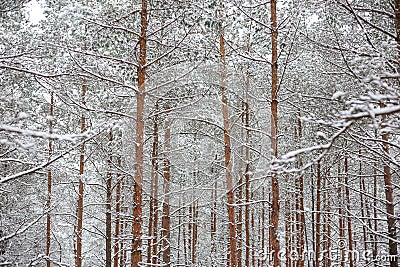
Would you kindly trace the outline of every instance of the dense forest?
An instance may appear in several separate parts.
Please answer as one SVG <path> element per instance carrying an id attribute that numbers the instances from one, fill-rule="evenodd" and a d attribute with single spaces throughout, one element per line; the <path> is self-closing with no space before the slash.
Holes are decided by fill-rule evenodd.
<path id="1" fill-rule="evenodd" d="M 0 266 L 133 266 L 323 267 L 334 266 L 399 266 L 400 164 L 400 0 L 111 0 L 0 0 Z"/>

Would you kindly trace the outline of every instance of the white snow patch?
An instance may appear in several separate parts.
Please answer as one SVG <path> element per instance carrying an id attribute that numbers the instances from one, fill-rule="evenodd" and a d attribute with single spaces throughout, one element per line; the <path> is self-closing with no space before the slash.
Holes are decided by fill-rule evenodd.
<path id="1" fill-rule="evenodd" d="M 29 18 L 29 19 L 31 25 L 35 25 L 39 23 L 41 21 L 45 19 L 44 9 L 45 5 L 45 2 L 42 0 L 32 0 L 26 4 L 25 9 Z"/>
<path id="2" fill-rule="evenodd" d="M 347 94 L 342 91 L 338 91 L 334 93 L 331 98 L 332 100 L 336 100 L 341 98 L 342 97 L 346 95 Z"/>

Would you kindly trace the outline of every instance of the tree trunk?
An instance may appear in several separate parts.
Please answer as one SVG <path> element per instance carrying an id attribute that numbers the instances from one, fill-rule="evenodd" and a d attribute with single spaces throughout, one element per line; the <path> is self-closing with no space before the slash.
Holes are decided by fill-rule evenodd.
<path id="1" fill-rule="evenodd" d="M 315 245 L 316 249 L 315 250 L 316 259 L 315 263 L 316 262 L 315 266 L 318 267 L 320 266 L 320 261 L 319 261 L 321 250 L 320 246 L 321 244 L 321 179 L 322 181 L 321 174 L 321 166 L 320 161 L 318 161 L 317 166 L 317 172 L 316 193 L 316 228 Z"/>
<path id="2" fill-rule="evenodd" d="M 304 229 L 305 225 L 304 206 L 304 175 L 300 174 L 298 181 L 298 195 L 296 199 L 297 201 L 296 213 L 297 229 L 297 250 L 300 257 L 298 261 L 297 267 L 304 267 L 304 258 L 302 257 L 304 250 Z M 297 121 L 298 127 L 298 141 L 300 145 L 302 137 L 302 123 L 300 118 L 300 114 L 299 112 Z M 303 164 L 301 159 L 299 159 L 299 167 L 301 168 Z"/>
<path id="3" fill-rule="evenodd" d="M 277 42 L 278 38 L 277 15 L 276 9 L 277 5 L 277 0 L 271 0 L 271 15 L 272 37 L 272 57 L 271 64 L 272 70 L 271 105 L 271 141 L 272 161 L 278 157 L 278 85 L 278 61 Z M 274 253 L 273 256 L 273 266 L 276 267 L 280 266 L 280 259 L 278 254 L 280 250 L 279 237 L 278 239 L 279 216 L 279 188 L 278 175 L 273 165 L 271 172 L 271 190 L 272 194 L 271 221 L 271 232 L 270 239 L 271 247 Z"/>
<path id="4" fill-rule="evenodd" d="M 397 230 L 396 223 L 395 208 L 393 188 L 391 172 L 390 161 L 385 159 L 383 172 L 384 172 L 385 195 L 386 201 L 387 225 L 388 229 L 389 245 L 390 267 L 398 267 L 397 244 Z M 386 157 L 390 157 L 389 145 L 388 140 L 388 134 L 385 130 L 385 126 L 382 126 L 382 147 Z M 386 119 L 386 115 L 382 115 L 382 123 L 385 123 Z M 380 104 L 381 108 L 385 107 L 385 104 Z"/>
<path id="5" fill-rule="evenodd" d="M 47 210 L 46 219 L 46 255 L 47 259 L 46 262 L 46 266 L 49 267 L 51 266 L 50 256 L 51 240 L 51 211 L 50 213 L 51 205 L 52 183 L 52 171 L 50 167 L 47 172 L 47 199 L 46 206 Z M 52 134 L 53 128 L 54 106 L 54 94 L 55 93 L 51 92 L 51 98 L 49 114 L 50 118 L 49 119 L 49 133 Z M 53 143 L 52 139 L 49 139 L 48 148 L 48 160 L 50 161 L 53 151 Z"/>
<path id="6" fill-rule="evenodd" d="M 167 117 L 165 122 L 166 130 L 165 129 L 164 146 L 164 181 L 163 185 L 164 195 L 163 209 L 162 222 L 162 229 L 161 234 L 163 242 L 162 241 L 163 249 L 163 266 L 170 266 L 170 255 L 171 251 L 170 246 L 170 190 L 170 162 L 169 158 L 171 131 L 170 127 L 171 123 Z"/>
<path id="7" fill-rule="evenodd" d="M 142 196 L 143 174 L 143 158 L 144 136 L 144 115 L 145 95 L 146 63 L 147 41 L 147 35 L 148 17 L 148 0 L 142 0 L 141 9 L 141 31 L 139 39 L 139 44 L 140 48 L 139 52 L 138 69 L 138 90 L 136 94 L 137 107 L 136 114 L 135 166 L 134 183 L 133 209 L 132 214 L 133 218 L 132 223 L 132 246 L 131 267 L 139 267 L 139 265 L 142 260 L 142 225 L 143 221 L 142 214 Z"/>
<path id="8" fill-rule="evenodd" d="M 119 263 L 120 250 L 119 246 L 120 244 L 120 226 L 121 222 L 120 218 L 121 208 L 121 180 L 120 182 L 121 177 L 120 173 L 118 170 L 117 177 L 116 192 L 115 199 L 116 203 L 115 210 L 116 215 L 115 222 L 114 244 L 114 267 L 118 267 Z M 118 155 L 117 160 L 117 165 L 120 169 L 121 167 L 121 157 L 122 156 Z M 121 138 L 121 135 L 119 135 L 119 138 Z"/>
<path id="9" fill-rule="evenodd" d="M 225 161 L 226 175 L 227 191 L 228 209 L 229 231 L 229 258 L 231 267 L 237 267 L 236 242 L 236 227 L 235 216 L 234 203 L 235 203 L 234 196 L 233 187 L 232 170 L 233 172 L 231 157 L 231 150 L 230 131 L 229 118 L 228 101 L 226 97 L 226 88 L 227 90 L 226 79 L 227 75 L 226 70 L 226 57 L 225 50 L 224 29 L 222 25 L 220 31 L 220 58 L 222 67 L 221 80 L 222 106 L 222 110 L 224 125 L 224 143 Z"/>
<path id="10" fill-rule="evenodd" d="M 113 159 L 112 152 L 112 147 L 113 135 L 112 130 L 110 130 L 109 135 L 109 146 L 108 167 L 109 169 L 107 174 L 106 185 L 106 263 L 105 267 L 111 267 L 112 263 L 112 216 L 111 212 L 112 202 L 111 204 L 112 198 L 112 167 L 113 169 L 112 163 Z"/>
<path id="11" fill-rule="evenodd" d="M 150 265 L 150 263 L 154 265 L 157 264 L 157 248 L 158 226 L 158 147 L 159 143 L 158 136 L 158 115 L 156 115 L 154 119 L 153 139 L 152 152 L 152 172 L 151 193 L 149 213 L 149 217 L 148 234 L 149 238 L 148 242 L 147 261 Z M 158 111 L 158 104 L 156 104 L 156 114 Z"/>
<path id="12" fill-rule="evenodd" d="M 338 206 L 339 226 L 339 241 L 340 241 L 344 244 L 346 243 L 342 242 L 345 240 L 345 228 L 343 214 L 342 203 L 343 205 L 342 192 L 342 176 L 340 164 L 340 160 L 338 163 Z M 340 248 L 341 254 L 340 260 L 341 264 L 342 267 L 345 267 L 345 252 L 344 247 Z"/>
<path id="13" fill-rule="evenodd" d="M 212 267 L 217 267 L 217 261 L 215 260 L 217 253 L 217 242 L 216 238 L 217 224 L 217 180 L 215 177 L 214 186 L 214 187 L 212 191 L 212 198 L 213 204 L 211 212 L 211 257 Z M 212 167 L 212 173 L 214 173 L 214 164 Z M 215 157 L 215 162 L 217 159 L 217 154 Z"/>
<path id="14" fill-rule="evenodd" d="M 348 248 L 350 252 L 349 255 L 349 263 L 350 267 L 354 267 L 353 250 L 352 223 L 351 224 L 350 199 L 349 186 L 348 177 L 349 173 L 348 172 L 348 158 L 346 155 L 344 165 L 345 163 L 345 190 L 347 206 L 347 214 L 348 242 Z"/>
<path id="15" fill-rule="evenodd" d="M 77 214 L 76 238 L 76 257 L 75 259 L 76 267 L 82 267 L 82 240 L 83 218 L 83 204 L 84 184 L 82 178 L 84 173 L 85 151 L 85 145 L 86 144 L 82 143 L 80 150 L 79 175 L 80 174 L 78 182 L 78 197 L 76 214 Z M 87 89 L 87 82 L 85 79 L 83 82 L 81 94 L 82 99 L 82 103 L 85 107 L 86 101 L 85 97 Z M 81 116 L 81 133 L 84 133 L 86 129 L 86 118 L 83 113 Z"/>

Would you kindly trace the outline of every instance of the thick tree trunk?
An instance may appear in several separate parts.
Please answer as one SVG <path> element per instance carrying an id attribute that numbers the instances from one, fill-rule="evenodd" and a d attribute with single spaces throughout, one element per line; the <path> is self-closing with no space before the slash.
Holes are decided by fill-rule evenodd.
<path id="1" fill-rule="evenodd" d="M 277 0 L 271 0 L 271 15 L 272 37 L 272 58 L 271 63 L 272 68 L 271 107 L 271 142 L 272 160 L 276 159 L 278 156 L 278 88 L 279 84 L 278 79 L 278 59 L 277 42 L 278 38 L 277 15 Z M 278 239 L 279 216 L 279 196 L 280 198 L 278 175 L 273 166 L 271 174 L 271 191 L 272 195 L 271 218 L 271 230 L 270 241 L 271 247 L 274 253 L 273 256 L 273 266 L 276 267 L 280 266 L 280 259 L 278 254 L 280 250 L 279 237 Z"/>
<path id="2" fill-rule="evenodd" d="M 51 266 L 50 256 L 51 240 L 51 211 L 50 213 L 51 206 L 52 184 L 52 171 L 50 167 L 47 172 L 47 199 L 46 206 L 47 210 L 46 219 L 46 255 L 47 259 L 46 262 L 46 266 L 49 267 Z M 50 107 L 49 114 L 50 117 L 49 122 L 49 131 L 51 135 L 53 128 L 54 106 L 54 94 L 52 91 L 51 93 Z M 48 161 L 50 161 L 53 151 L 53 142 L 50 138 L 49 140 L 48 147 Z"/>
<path id="3" fill-rule="evenodd" d="M 138 69 L 138 90 L 136 94 L 137 107 L 136 112 L 135 164 L 133 207 L 132 216 L 133 214 L 132 227 L 132 244 L 131 267 L 139 267 L 139 265 L 142 260 L 142 225 L 143 221 L 142 214 L 142 197 L 143 175 L 143 159 L 144 137 L 144 112 L 145 98 L 146 60 L 147 44 L 148 8 L 148 0 L 142 0 L 141 11 L 141 31 L 139 39 L 139 44 L 140 48 L 139 52 Z"/>
<path id="4" fill-rule="evenodd" d="M 112 263 L 112 215 L 111 211 L 112 203 L 111 204 L 112 198 L 112 167 L 113 169 L 112 163 L 113 159 L 112 152 L 112 146 L 111 144 L 113 140 L 113 135 L 112 130 L 110 130 L 109 135 L 109 146 L 108 167 L 109 169 L 107 174 L 106 183 L 106 262 L 105 266 L 107 267 L 111 267 Z"/>
<path id="5" fill-rule="evenodd" d="M 231 151 L 230 130 L 229 119 L 228 102 L 226 96 L 226 88 L 227 90 L 226 79 L 227 74 L 226 71 L 226 54 L 225 50 L 224 29 L 222 25 L 220 35 L 220 58 L 222 67 L 221 80 L 222 106 L 222 110 L 224 125 L 224 143 L 225 161 L 226 175 L 228 208 L 229 232 L 229 251 L 230 267 L 237 267 L 236 242 L 236 228 L 235 215 L 234 204 L 235 204 L 233 188 L 233 177 L 232 179 L 233 171 L 231 157 Z"/>

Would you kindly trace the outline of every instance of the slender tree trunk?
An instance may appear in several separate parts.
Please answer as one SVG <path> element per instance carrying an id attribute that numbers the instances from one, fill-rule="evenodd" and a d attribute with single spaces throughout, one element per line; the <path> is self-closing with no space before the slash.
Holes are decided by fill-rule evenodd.
<path id="1" fill-rule="evenodd" d="M 278 57 L 277 44 L 278 38 L 277 15 L 277 0 L 270 0 L 271 10 L 272 41 L 272 58 L 271 62 L 272 70 L 271 105 L 271 142 L 272 160 L 276 159 L 278 156 L 278 85 Z M 272 194 L 271 221 L 271 230 L 270 241 L 273 252 L 273 266 L 276 267 L 280 266 L 280 259 L 278 255 L 280 248 L 278 235 L 279 219 L 279 188 L 278 175 L 273 166 L 271 174 L 271 190 Z"/>
<path id="2" fill-rule="evenodd" d="M 197 230 L 198 224 L 197 226 L 198 215 L 198 211 L 197 202 L 196 200 L 193 204 L 193 223 L 192 242 L 192 264 L 195 264 L 196 262 L 196 253 L 197 239 L 198 235 Z"/>
<path id="3" fill-rule="evenodd" d="M 238 192 L 237 196 L 238 200 L 238 207 L 237 230 L 237 244 L 238 250 L 237 248 L 238 267 L 242 267 L 243 242 L 243 203 L 244 203 L 243 199 L 243 195 L 244 183 L 243 185 L 244 170 L 243 166 L 244 160 L 240 159 L 239 164 L 239 169 Z M 245 115 L 245 101 L 243 101 L 242 106 L 241 123 L 240 136 L 241 140 L 244 140 L 245 122 L 244 113 Z M 244 149 L 243 144 L 240 148 L 240 152 L 241 157 L 244 157 Z"/>
<path id="4" fill-rule="evenodd" d="M 116 192 L 115 199 L 116 203 L 115 210 L 116 215 L 115 222 L 114 244 L 114 267 L 118 267 L 119 266 L 120 246 L 120 226 L 121 222 L 120 218 L 121 208 L 121 175 L 119 171 L 118 170 L 117 177 Z M 121 157 L 122 156 L 118 155 L 117 160 L 117 165 L 120 169 L 121 167 Z M 121 135 L 119 135 L 119 138 L 121 138 Z"/>
<path id="5" fill-rule="evenodd" d="M 290 251 L 292 247 L 292 242 L 291 237 L 292 233 L 291 224 L 291 203 L 290 199 L 291 199 L 291 193 L 287 193 L 290 194 L 286 197 L 285 202 L 285 236 L 286 258 L 286 267 L 292 267 L 292 262 L 290 258 Z M 284 182 L 288 183 L 289 178 L 289 174 L 286 175 L 286 181 Z"/>
<path id="6" fill-rule="evenodd" d="M 327 201 L 327 250 L 328 252 L 331 251 L 332 246 L 331 241 L 331 207 L 330 209 L 331 205 L 330 197 L 328 194 Z M 326 258 L 326 266 L 329 267 L 331 266 L 331 257 L 329 257 L 329 253 L 328 256 Z M 330 175 L 329 171 L 328 170 L 327 176 L 329 177 Z"/>
<path id="7" fill-rule="evenodd" d="M 353 255 L 352 250 L 353 252 L 353 235 L 352 228 L 350 206 L 351 208 L 350 202 L 350 198 L 348 176 L 349 176 L 348 169 L 349 169 L 348 164 L 348 158 L 346 155 L 345 160 L 345 186 L 346 184 L 345 190 L 347 206 L 347 217 L 348 239 L 348 248 L 350 252 L 349 255 L 349 263 L 350 267 L 354 267 L 354 262 Z"/>
<path id="8" fill-rule="evenodd" d="M 321 241 L 321 179 L 322 181 L 321 174 L 321 165 L 319 161 L 318 161 L 317 165 L 317 169 L 316 196 L 316 229 L 315 244 L 316 248 L 315 253 L 317 260 L 315 261 L 316 263 L 316 267 L 320 267 L 320 262 L 319 260 L 321 252 L 321 247 L 320 249 Z"/>
<path id="9" fill-rule="evenodd" d="M 149 218 L 148 233 L 149 238 L 148 245 L 147 258 L 147 262 L 153 264 L 153 265 L 157 264 L 157 248 L 158 226 L 158 147 L 159 143 L 158 136 L 158 115 L 156 115 L 154 119 L 153 139 L 152 152 L 152 173 L 151 194 L 149 214 Z M 158 106 L 156 103 L 156 114 L 158 111 Z"/>
<path id="10" fill-rule="evenodd" d="M 255 225 L 255 210 L 251 211 L 251 231 L 252 235 L 251 244 L 251 263 L 253 267 L 255 267 L 255 250 L 256 246 L 255 244 L 256 240 Z M 252 192 L 252 199 L 254 199 L 254 192 Z"/>
<path id="11" fill-rule="evenodd" d="M 343 214 L 342 203 L 343 205 L 342 188 L 342 176 L 340 164 L 340 160 L 338 163 L 338 206 L 339 226 L 339 239 L 344 245 L 345 235 L 345 228 Z M 342 248 L 340 248 L 341 254 L 340 260 L 341 264 L 342 267 L 345 267 L 345 250 Z"/>
<path id="12" fill-rule="evenodd" d="M 394 0 L 395 10 L 395 15 L 396 31 L 397 35 L 396 33 L 397 41 L 396 39 L 397 44 L 398 62 L 398 71 L 400 74 L 400 0 Z"/>
<path id="13" fill-rule="evenodd" d="M 313 223 L 312 224 L 312 234 L 313 240 L 316 236 L 316 232 L 315 228 L 316 228 L 315 218 L 316 213 L 315 196 L 315 186 L 314 179 L 311 179 L 311 189 L 312 187 L 311 194 L 311 198 L 312 210 L 311 219 Z M 316 267 L 316 258 L 319 256 L 317 255 L 312 259 L 313 265 L 315 267 Z M 313 242 L 313 248 L 315 252 L 317 247 L 316 242 Z M 312 173 L 312 178 L 314 175 L 314 169 L 315 168 L 311 167 Z M 317 172 L 317 180 L 318 178 L 318 170 Z"/>
<path id="14" fill-rule="evenodd" d="M 329 251 L 328 248 L 328 238 L 329 238 L 327 234 L 328 220 L 327 215 L 328 217 L 328 211 L 327 213 L 328 208 L 329 208 L 327 204 L 328 200 L 327 181 L 326 175 L 323 180 L 323 186 L 325 189 L 323 193 L 323 206 L 324 210 L 327 214 L 324 216 L 323 217 L 323 234 L 322 243 L 323 251 Z M 324 267 L 328 267 L 327 262 L 329 256 L 325 255 L 325 252 L 322 259 L 322 266 Z"/>
<path id="15" fill-rule="evenodd" d="M 212 267 L 217 267 L 217 261 L 215 260 L 217 253 L 217 241 L 216 239 L 217 225 L 217 180 L 216 178 L 214 182 L 214 187 L 212 193 L 212 198 L 213 204 L 211 212 L 211 257 Z M 212 167 L 212 173 L 214 173 L 214 164 Z M 215 157 L 215 162 L 217 159 L 217 154 Z"/>
<path id="16" fill-rule="evenodd" d="M 186 266 L 190 265 L 189 264 L 188 255 L 188 251 L 190 251 L 190 242 L 188 242 L 187 237 L 186 231 L 186 227 L 184 226 L 182 230 L 183 232 L 183 237 L 184 247 L 183 245 L 184 253 L 184 261 Z M 188 235 L 190 234 L 190 223 L 188 223 L 188 230 L 189 234 Z M 190 222 L 190 217 L 189 220 Z"/>
<path id="17" fill-rule="evenodd" d="M 374 235 L 373 254 L 373 258 L 376 258 L 378 254 L 378 249 L 377 242 L 378 244 L 378 239 L 376 234 L 378 230 L 378 225 L 377 206 L 377 196 L 378 198 L 377 189 L 377 169 L 378 167 L 376 163 L 374 165 L 374 169 L 373 174 L 374 172 L 373 182 L 373 186 L 374 186 L 373 190 L 373 194 L 374 198 L 373 203 L 374 209 L 373 207 L 374 226 Z M 374 262 L 374 267 L 378 266 L 377 265 L 377 263 L 375 260 Z"/>
<path id="18" fill-rule="evenodd" d="M 298 195 L 296 199 L 297 201 L 296 219 L 297 223 L 297 245 L 298 255 L 301 257 L 298 261 L 297 267 L 304 267 L 304 260 L 302 256 L 304 251 L 304 228 L 305 224 L 304 207 L 304 176 L 305 175 L 301 174 L 298 180 Z M 298 127 L 298 141 L 300 144 L 302 137 L 302 123 L 300 118 L 300 114 L 299 112 L 297 121 Z M 299 167 L 301 168 L 303 164 L 301 158 L 299 161 Z"/>
<path id="19" fill-rule="evenodd" d="M 178 232 L 177 243 L 177 247 L 179 248 L 177 252 L 177 265 L 180 265 L 181 263 L 180 256 L 181 258 L 181 243 L 182 221 L 182 212 L 181 214 L 182 209 L 179 209 L 178 214 Z M 179 202 L 178 204 L 180 208 L 182 204 L 182 203 L 180 195 L 179 198 Z M 181 185 L 181 189 L 182 191 L 182 187 Z"/>
<path id="20" fill-rule="evenodd" d="M 131 267 L 139 267 L 140 262 L 142 261 L 142 225 L 143 221 L 142 214 L 142 196 L 143 174 L 143 158 L 144 136 L 144 115 L 145 95 L 146 63 L 147 41 L 148 9 L 148 0 L 142 0 L 141 5 L 141 31 L 139 39 L 139 44 L 140 48 L 139 52 L 138 69 L 138 90 L 136 94 L 137 107 L 136 114 L 135 165 L 133 207 L 132 216 L 133 214 L 132 229 L 132 246 Z"/>
<path id="21" fill-rule="evenodd" d="M 51 206 L 52 184 L 52 171 L 50 167 L 47 172 L 47 199 L 46 206 L 47 210 L 46 219 L 46 255 L 47 259 L 46 262 L 46 266 L 49 267 L 51 266 L 50 256 L 51 240 L 51 211 L 50 213 Z M 54 94 L 55 93 L 51 92 L 51 98 L 49 114 L 50 118 L 49 119 L 49 131 L 51 135 L 53 128 L 54 106 Z M 48 147 L 48 160 L 50 161 L 53 151 L 53 142 L 50 138 L 49 140 Z"/>
<path id="22" fill-rule="evenodd" d="M 229 118 L 228 101 L 226 97 L 226 89 L 227 91 L 226 79 L 227 75 L 226 70 L 226 54 L 225 50 L 224 29 L 222 25 L 220 31 L 220 58 L 222 67 L 221 80 L 222 106 L 222 110 L 224 125 L 224 143 L 225 161 L 226 175 L 228 208 L 229 232 L 229 249 L 230 267 L 237 267 L 236 242 L 237 235 L 236 230 L 234 203 L 233 181 L 232 174 L 233 170 L 231 158 L 231 150 L 230 131 Z"/>
<path id="23" fill-rule="evenodd" d="M 127 233 L 128 229 L 128 221 L 126 218 L 126 216 L 128 212 L 128 208 L 127 206 L 123 206 L 121 209 L 121 211 L 125 216 L 124 220 L 121 223 L 121 232 L 122 236 L 123 234 Z M 120 250 L 121 252 L 121 257 L 120 266 L 126 266 L 128 258 L 127 259 L 127 254 L 128 250 L 125 247 L 125 241 L 122 241 Z M 121 202 L 124 203 L 124 201 Z"/>
<path id="24" fill-rule="evenodd" d="M 389 242 L 388 240 L 389 245 L 390 267 L 398 267 L 397 244 L 397 230 L 396 223 L 395 208 L 393 188 L 391 172 L 390 161 L 385 159 L 384 166 L 384 175 L 385 193 L 386 203 L 387 223 Z M 385 125 L 382 128 L 382 144 L 385 155 L 385 157 L 390 157 L 389 145 L 388 140 L 388 134 L 385 130 Z M 386 119 L 386 115 L 382 115 L 382 123 L 385 123 Z M 381 104 L 381 109 L 386 105 Z"/>
<path id="25" fill-rule="evenodd" d="M 359 153 L 359 169 L 358 173 L 359 177 L 359 183 L 360 195 L 359 193 L 360 200 L 360 204 L 361 214 L 363 225 L 362 227 L 363 231 L 363 235 L 364 251 L 368 251 L 368 242 L 369 242 L 367 234 L 367 228 L 365 225 L 366 220 L 368 224 L 370 229 L 372 229 L 371 221 L 369 217 L 369 215 L 366 219 L 365 215 L 366 211 L 368 215 L 368 204 L 366 203 L 364 199 L 364 195 L 366 191 L 362 170 L 361 151 Z M 369 261 L 368 257 L 365 257 L 365 265 L 367 266 L 369 265 Z"/>
<path id="26" fill-rule="evenodd" d="M 265 253 L 265 225 L 266 219 L 265 212 L 266 214 L 265 204 L 264 199 L 265 201 L 265 190 L 263 187 L 262 198 L 263 201 L 262 206 L 262 215 L 261 213 L 262 219 L 262 224 L 261 241 L 261 246 L 263 254 Z M 261 267 L 263 267 L 265 262 L 265 261 L 262 260 L 261 263 Z M 265 257 L 265 255 L 262 256 Z"/>
<path id="27" fill-rule="evenodd" d="M 79 175 L 80 174 L 78 182 L 78 193 L 77 208 L 76 212 L 77 216 L 76 237 L 76 250 L 75 267 L 82 267 L 82 241 L 83 219 L 83 203 L 84 185 L 82 177 L 84 173 L 85 151 L 85 145 L 86 144 L 82 143 L 80 150 Z M 87 88 L 87 82 L 85 79 L 83 82 L 81 94 L 82 99 L 82 103 L 85 107 L 86 103 L 86 99 L 85 99 Z M 84 133 L 86 129 L 86 117 L 82 112 L 81 119 L 81 133 Z"/>
<path id="28" fill-rule="evenodd" d="M 164 195 L 163 209 L 162 224 L 162 229 L 161 234 L 163 242 L 163 266 L 170 266 L 170 255 L 171 251 L 170 244 L 170 162 L 169 158 L 171 131 L 170 127 L 171 123 L 167 117 L 165 124 L 166 128 L 164 140 L 164 181 L 163 185 Z"/>
<path id="29" fill-rule="evenodd" d="M 246 246 L 245 257 L 245 267 L 250 266 L 250 254 L 251 250 L 250 239 L 250 204 L 250 167 L 249 134 L 249 129 L 248 131 L 249 125 L 249 116 L 248 103 L 245 103 L 245 114 L 246 138 L 245 159 L 246 163 L 245 168 L 245 220 L 245 242 Z"/>
<path id="30" fill-rule="evenodd" d="M 112 130 L 110 130 L 109 135 L 109 148 L 108 164 L 109 170 L 107 174 L 106 185 L 106 263 L 105 267 L 111 267 L 112 263 L 112 216 L 111 212 L 112 202 L 111 204 L 112 198 L 112 167 L 113 169 L 112 163 L 113 159 L 112 152 L 112 146 L 111 144 L 113 140 L 113 135 Z"/>

